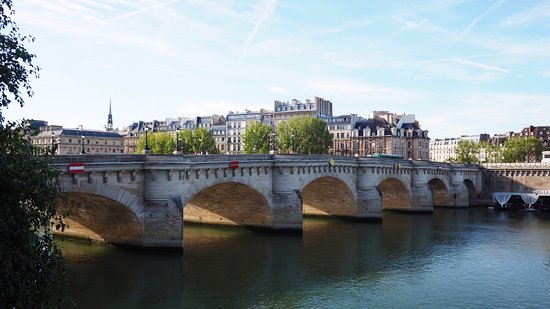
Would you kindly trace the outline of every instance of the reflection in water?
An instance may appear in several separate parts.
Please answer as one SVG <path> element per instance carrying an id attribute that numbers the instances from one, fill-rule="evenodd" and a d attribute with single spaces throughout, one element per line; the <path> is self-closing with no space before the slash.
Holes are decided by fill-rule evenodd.
<path id="1" fill-rule="evenodd" d="M 547 306 L 550 297 L 540 289 L 550 286 L 550 213 L 496 212 L 484 209 L 437 209 L 433 215 L 385 213 L 383 224 L 369 224 L 336 220 L 308 219 L 304 221 L 304 234 L 300 236 L 259 233 L 246 230 L 189 226 L 185 227 L 184 254 L 133 250 L 89 245 L 67 241 L 59 241 L 73 269 L 73 297 L 80 308 L 265 307 L 363 307 L 367 306 L 404 307 L 434 307 L 453 306 L 474 307 Z"/>

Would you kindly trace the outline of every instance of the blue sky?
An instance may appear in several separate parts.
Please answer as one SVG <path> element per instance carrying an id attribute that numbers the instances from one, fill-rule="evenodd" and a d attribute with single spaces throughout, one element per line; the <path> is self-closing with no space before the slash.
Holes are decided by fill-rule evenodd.
<path id="1" fill-rule="evenodd" d="M 489 0 L 485 1 L 438 0 L 430 1 L 293 1 L 105 0 L 17 0 L 15 19 L 22 32 L 34 35 L 37 41 L 26 46 L 39 57 L 35 61 L 42 69 L 40 78 L 32 82 L 35 94 L 22 109 L 13 104 L 4 114 L 8 119 L 29 118 L 41 119 L 68 127 L 102 128 L 106 123 L 109 103 L 112 99 L 114 126 L 120 128 L 138 120 L 163 120 L 168 117 L 225 114 L 229 111 L 272 109 L 274 100 L 306 99 L 318 96 L 332 101 L 335 114 L 355 113 L 366 117 L 372 109 L 414 114 L 433 139 L 471 134 L 516 132 L 529 125 L 550 125 L 550 1 Z"/>

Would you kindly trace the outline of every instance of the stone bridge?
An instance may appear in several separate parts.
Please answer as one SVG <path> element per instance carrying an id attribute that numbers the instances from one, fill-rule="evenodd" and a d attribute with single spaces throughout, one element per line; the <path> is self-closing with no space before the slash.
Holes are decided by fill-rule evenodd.
<path id="1" fill-rule="evenodd" d="M 432 212 L 434 206 L 463 207 L 476 204 L 481 193 L 482 178 L 479 166 L 381 158 L 357 158 L 322 155 L 297 156 L 293 155 L 188 156 L 174 155 L 75 155 L 71 156 L 57 156 L 54 166 L 62 172 L 57 181 L 62 190 L 58 199 L 60 208 L 67 213 L 69 227 L 62 234 L 74 237 L 82 237 L 102 242 L 149 247 L 164 247 L 183 248 L 183 221 L 212 224 L 235 225 L 261 229 L 302 231 L 303 215 L 330 216 L 354 219 L 381 220 L 385 209 L 416 212 Z M 69 172 L 69 164 L 83 163 L 83 172 L 75 173 Z"/>

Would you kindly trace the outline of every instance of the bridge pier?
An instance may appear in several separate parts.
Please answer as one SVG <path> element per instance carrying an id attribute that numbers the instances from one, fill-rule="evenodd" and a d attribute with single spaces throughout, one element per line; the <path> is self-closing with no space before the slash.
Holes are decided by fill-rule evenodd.
<path id="1" fill-rule="evenodd" d="M 433 202 L 432 191 L 427 184 L 416 184 L 411 187 L 411 211 L 416 212 L 420 212 L 433 213 Z"/>
<path id="2" fill-rule="evenodd" d="M 288 167 L 278 166 L 277 168 L 273 168 L 272 189 L 272 228 L 275 230 L 282 230 L 302 232 L 303 228 L 303 203 L 301 194 L 299 190 L 299 183 L 298 179 Z"/>
<path id="3" fill-rule="evenodd" d="M 147 200 L 147 205 L 144 210 L 144 232 L 143 247 L 155 247 L 171 249 L 183 249 L 183 218 L 181 197 L 177 196 L 164 199 Z"/>
<path id="4" fill-rule="evenodd" d="M 357 216 L 361 218 L 377 220 L 382 220 L 383 212 L 382 194 L 378 187 L 378 179 L 374 175 L 374 169 L 361 168 L 357 172 Z"/>
<path id="5" fill-rule="evenodd" d="M 427 163 L 423 162 L 416 162 L 413 164 L 417 165 L 416 170 L 412 172 L 411 177 L 411 211 L 418 212 L 424 212 L 433 213 L 433 200 L 432 191 L 428 184 L 430 175 L 427 172 Z"/>
<path id="6" fill-rule="evenodd" d="M 299 191 L 297 190 L 291 191 L 273 192 L 272 214 L 273 218 L 272 229 L 282 231 L 291 231 L 302 232 L 302 199 Z"/>
<path id="7" fill-rule="evenodd" d="M 469 193 L 467 188 L 464 183 L 460 182 L 461 183 L 452 183 L 449 192 L 450 198 L 450 204 L 454 207 L 468 207 L 469 205 Z"/>

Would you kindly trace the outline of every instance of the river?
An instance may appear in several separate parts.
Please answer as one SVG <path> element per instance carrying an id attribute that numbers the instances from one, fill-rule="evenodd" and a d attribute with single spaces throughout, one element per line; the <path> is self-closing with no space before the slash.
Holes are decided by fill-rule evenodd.
<path id="1" fill-rule="evenodd" d="M 550 213 L 530 212 L 504 212 L 481 208 L 465 209 L 436 209 L 433 214 L 384 213 L 384 220 L 382 224 L 343 221 L 332 219 L 304 219 L 304 235 L 284 235 L 256 232 L 240 229 L 187 226 L 184 230 L 184 253 L 156 252 L 87 244 L 68 240 L 57 240 L 71 267 L 71 295 L 78 308 L 374 308 L 382 307 L 401 308 L 480 308 L 548 308 L 550 302 Z"/>

